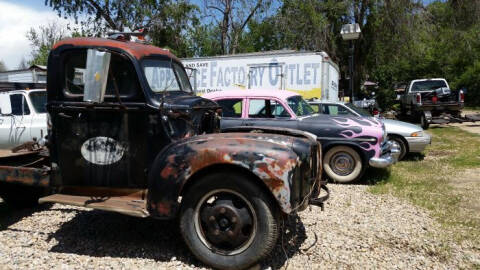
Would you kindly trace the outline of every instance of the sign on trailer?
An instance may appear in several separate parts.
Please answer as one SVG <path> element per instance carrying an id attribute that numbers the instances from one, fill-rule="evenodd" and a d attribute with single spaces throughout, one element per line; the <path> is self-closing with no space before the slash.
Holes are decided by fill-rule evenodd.
<path id="1" fill-rule="evenodd" d="M 239 89 L 269 89 L 288 90 L 298 92 L 305 98 L 319 98 L 326 100 L 338 101 L 339 68 L 329 57 L 325 52 L 302 52 L 290 50 L 274 51 L 231 55 L 181 59 L 189 74 L 192 85 L 198 95 L 216 91 Z"/>

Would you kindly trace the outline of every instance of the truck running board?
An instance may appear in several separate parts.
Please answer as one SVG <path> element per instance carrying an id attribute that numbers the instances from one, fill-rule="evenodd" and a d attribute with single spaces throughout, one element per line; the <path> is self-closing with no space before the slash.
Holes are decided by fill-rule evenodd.
<path id="1" fill-rule="evenodd" d="M 127 215 L 139 217 L 146 217 L 150 216 L 146 208 L 146 200 L 137 200 L 132 198 L 128 196 L 116 197 L 100 197 L 84 196 L 80 196 L 61 194 L 54 194 L 49 196 L 45 197 L 39 199 L 39 203 L 58 203 L 63 204 L 90 208 L 102 210 L 107 211 L 116 212 Z"/>

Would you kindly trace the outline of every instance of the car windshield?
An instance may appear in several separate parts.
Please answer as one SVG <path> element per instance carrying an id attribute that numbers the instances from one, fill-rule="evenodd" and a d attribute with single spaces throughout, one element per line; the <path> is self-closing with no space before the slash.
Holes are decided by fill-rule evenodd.
<path id="1" fill-rule="evenodd" d="M 176 91 L 193 92 L 188 78 L 183 68 L 178 64 L 172 61 L 148 59 L 143 61 L 143 67 L 146 79 L 152 91 L 156 93 L 160 93 L 164 91 Z"/>
<path id="2" fill-rule="evenodd" d="M 346 106 L 357 113 L 362 116 L 365 116 L 368 117 L 372 115 L 365 110 L 350 103 L 346 103 L 345 106 Z"/>
<path id="3" fill-rule="evenodd" d="M 289 106 L 298 117 L 303 116 L 310 115 L 315 113 L 313 108 L 300 96 L 294 96 L 287 99 L 288 106 Z"/>
<path id="4" fill-rule="evenodd" d="M 445 81 L 441 80 L 430 80 L 426 81 L 422 81 L 414 82 L 411 89 L 412 92 L 427 91 L 431 91 L 439 88 L 446 87 L 447 87 Z"/>
<path id="5" fill-rule="evenodd" d="M 32 92 L 29 94 L 31 102 L 34 108 L 37 113 L 44 113 L 48 112 L 46 110 L 47 96 L 46 91 L 35 91 L 37 92 Z"/>

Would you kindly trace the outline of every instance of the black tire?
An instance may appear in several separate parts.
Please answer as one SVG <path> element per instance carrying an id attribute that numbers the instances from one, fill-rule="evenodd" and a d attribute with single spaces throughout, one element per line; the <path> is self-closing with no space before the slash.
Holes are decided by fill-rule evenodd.
<path id="1" fill-rule="evenodd" d="M 357 181 L 362 177 L 365 170 L 360 154 L 354 149 L 348 146 L 342 146 L 333 147 L 327 151 L 323 158 L 323 166 L 325 173 L 333 182 L 346 183 L 351 183 Z"/>
<path id="2" fill-rule="evenodd" d="M 204 263 L 219 269 L 244 269 L 264 258 L 271 252 L 275 245 L 279 234 L 279 213 L 274 202 L 262 189 L 245 176 L 234 173 L 218 172 L 204 177 L 192 185 L 183 196 L 180 217 L 180 230 L 187 245 L 195 256 Z M 236 224 L 229 216 L 232 208 L 244 214 L 236 216 L 238 220 Z M 239 245 L 229 249 L 225 246 L 231 246 L 235 241 L 239 241 L 247 235 L 246 240 Z M 240 236 L 231 237 L 228 232 L 238 231 L 239 227 L 241 229 Z M 225 219 L 232 226 L 225 230 L 221 225 Z M 227 236 L 231 238 L 220 243 L 211 243 Z M 253 223 L 249 226 L 237 227 L 237 225 L 248 224 L 247 215 Z M 218 195 L 212 204 L 208 203 L 213 195 Z M 213 227 L 217 228 L 213 232 L 208 230 Z M 231 198 L 232 204 L 227 204 Z M 229 209 L 222 211 L 221 207 Z"/>
<path id="3" fill-rule="evenodd" d="M 36 206 L 38 203 L 38 199 L 44 195 L 45 195 L 45 188 L 41 187 L 37 187 L 27 186 L 19 184 L 5 183 L 0 183 L 0 197 L 8 204 L 16 208 L 27 208 Z"/>
<path id="4" fill-rule="evenodd" d="M 420 124 L 423 129 L 426 130 L 429 128 L 429 122 L 428 122 L 424 113 L 421 113 L 420 118 Z"/>
<path id="5" fill-rule="evenodd" d="M 389 140 L 396 142 L 399 145 L 400 149 L 400 154 L 398 159 L 399 161 L 403 159 L 407 153 L 408 151 L 407 145 L 406 145 L 405 141 L 401 138 L 397 136 L 389 136 L 388 139 Z"/>

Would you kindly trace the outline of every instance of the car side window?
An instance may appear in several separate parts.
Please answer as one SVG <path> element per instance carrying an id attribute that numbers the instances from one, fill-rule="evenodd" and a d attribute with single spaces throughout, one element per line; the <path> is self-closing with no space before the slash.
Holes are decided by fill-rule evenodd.
<path id="1" fill-rule="evenodd" d="M 290 115 L 283 105 L 278 102 L 274 100 L 266 99 L 249 99 L 249 118 L 277 118 L 290 117 Z"/>
<path id="2" fill-rule="evenodd" d="M 328 114 L 334 116 L 339 116 L 339 115 L 343 116 L 350 115 L 354 115 L 349 111 L 345 108 L 345 107 L 337 105 L 323 105 L 323 112 L 324 114 Z"/>
<path id="3" fill-rule="evenodd" d="M 16 115 L 19 116 L 24 115 L 28 115 L 30 114 L 30 110 L 26 99 L 24 95 L 22 94 L 14 94 L 10 95 L 10 100 L 12 108 L 12 115 Z"/>
<path id="4" fill-rule="evenodd" d="M 222 108 L 223 117 L 241 118 L 242 114 L 243 104 L 243 99 L 224 99 L 216 101 Z"/>
<path id="5" fill-rule="evenodd" d="M 322 105 L 318 104 L 310 104 L 310 105 L 314 111 L 316 113 L 320 113 L 320 106 Z"/>

